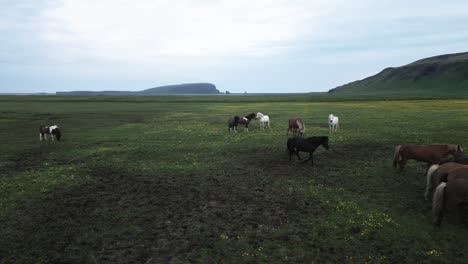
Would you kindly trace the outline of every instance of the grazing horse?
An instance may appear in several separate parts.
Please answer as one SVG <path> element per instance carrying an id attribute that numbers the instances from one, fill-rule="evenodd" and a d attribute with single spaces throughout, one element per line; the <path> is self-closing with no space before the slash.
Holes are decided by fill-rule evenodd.
<path id="1" fill-rule="evenodd" d="M 339 125 L 339 119 L 338 117 L 333 115 L 334 114 L 330 114 L 328 118 L 329 130 L 329 134 L 336 133 L 337 129 L 338 131 Z"/>
<path id="2" fill-rule="evenodd" d="M 434 190 L 441 182 L 448 182 L 454 179 L 461 177 L 468 177 L 468 165 L 461 164 L 450 162 L 444 163 L 439 165 L 437 164 L 432 165 L 427 171 L 426 176 L 427 179 L 425 192 L 424 196 L 427 201 L 431 197 Z"/>
<path id="3" fill-rule="evenodd" d="M 468 226 L 468 180 L 464 179 L 457 179 L 450 182 L 443 182 L 439 184 L 435 191 L 432 203 L 432 208 L 433 222 L 435 226 L 440 226 L 444 214 L 448 214 L 451 218 L 452 222 L 457 223 L 463 223 Z"/>
<path id="4" fill-rule="evenodd" d="M 294 134 L 296 136 L 301 136 L 304 134 L 305 130 L 305 126 L 304 122 L 300 119 L 298 118 L 294 118 L 296 119 L 290 119 L 288 122 L 288 127 L 287 134 L 288 136 L 290 132 Z"/>
<path id="5" fill-rule="evenodd" d="M 47 135 L 50 135 L 52 139 L 52 141 L 55 141 L 56 138 L 59 142 L 61 137 L 61 132 L 58 126 L 56 125 L 52 125 L 50 126 L 40 126 L 39 128 L 40 136 L 40 140 L 41 142 L 44 138 L 47 142 L 48 138 Z"/>
<path id="6" fill-rule="evenodd" d="M 238 116 L 234 116 L 234 117 L 229 119 L 228 122 L 228 127 L 230 132 L 235 131 L 233 132 L 237 133 L 237 128 L 239 121 L 240 117 Z"/>
<path id="7" fill-rule="evenodd" d="M 444 160 L 448 155 L 459 156 L 463 154 L 463 149 L 460 145 L 452 144 L 444 144 L 422 145 L 418 145 L 408 144 L 406 145 L 399 145 L 395 147 L 393 166 L 396 169 L 398 164 L 401 172 L 403 170 L 406 164 L 407 160 L 413 159 L 419 161 L 428 163 L 428 169 L 431 164 L 438 164 Z"/>
<path id="8" fill-rule="evenodd" d="M 287 142 L 287 146 L 289 153 L 289 161 L 293 160 L 292 159 L 292 155 L 295 153 L 299 160 L 303 160 L 302 159 L 299 154 L 299 151 L 305 152 L 309 152 L 309 159 L 303 162 L 311 161 L 313 167 L 313 152 L 322 144 L 327 151 L 329 148 L 328 140 L 328 136 L 319 136 L 315 137 L 311 137 L 307 138 L 297 137 L 289 138 Z"/>
<path id="9" fill-rule="evenodd" d="M 265 126 L 270 129 L 271 129 L 270 124 L 270 120 L 268 115 L 263 115 L 263 114 L 259 112 L 256 114 L 256 118 L 259 119 L 260 124 L 260 128 L 264 129 L 265 127 Z"/>

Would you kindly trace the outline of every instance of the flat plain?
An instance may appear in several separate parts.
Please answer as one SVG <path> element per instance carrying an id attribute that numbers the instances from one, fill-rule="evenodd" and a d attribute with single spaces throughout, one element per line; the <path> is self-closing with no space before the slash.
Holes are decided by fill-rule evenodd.
<path id="1" fill-rule="evenodd" d="M 429 100 L 357 101 L 343 99 L 328 101 L 320 97 L 295 95 L 291 96 L 100 97 L 0 96 L 0 263 L 174 263 L 187 262 L 210 263 L 306 263 L 318 262 L 379 263 L 413 263 L 417 262 L 462 263 L 468 260 L 468 228 L 444 223 L 439 229 L 432 226 L 430 201 L 424 200 L 424 165 L 411 160 L 403 175 L 392 168 L 393 146 L 400 144 L 456 143 L 468 148 L 468 100 Z M 339 132 L 330 136 L 331 151 L 320 148 L 314 155 L 315 166 L 294 159 L 289 163 L 286 148 L 287 119 L 301 117 L 306 125 L 305 136 L 328 135 L 327 118 L 330 112 L 340 117 Z M 228 133 L 227 120 L 234 115 L 246 115 L 252 112 L 270 115 L 272 130 L 261 130 L 257 121 L 253 121 L 248 132 L 240 126 L 238 134 Z M 59 142 L 39 142 L 38 126 L 57 123 L 62 129 L 63 140 Z"/>

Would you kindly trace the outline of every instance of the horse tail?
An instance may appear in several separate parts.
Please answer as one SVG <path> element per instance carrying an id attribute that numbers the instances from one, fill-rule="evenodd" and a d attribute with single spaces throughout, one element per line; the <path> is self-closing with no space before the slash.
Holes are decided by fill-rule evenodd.
<path id="1" fill-rule="evenodd" d="M 447 183 L 443 182 L 437 186 L 433 199 L 432 204 L 433 223 L 436 225 L 440 224 L 440 220 L 443 207 L 444 197 L 444 191 L 446 187 Z"/>
<path id="2" fill-rule="evenodd" d="M 394 154 L 393 165 L 394 168 L 397 168 L 397 165 L 400 157 L 400 153 L 401 145 L 397 145 L 395 148 Z"/>
<path id="3" fill-rule="evenodd" d="M 427 201 L 429 197 L 429 192 L 432 187 L 433 178 L 434 172 L 435 174 L 439 167 L 439 165 L 435 164 L 428 169 L 426 176 L 427 179 L 425 192 L 424 196 Z"/>

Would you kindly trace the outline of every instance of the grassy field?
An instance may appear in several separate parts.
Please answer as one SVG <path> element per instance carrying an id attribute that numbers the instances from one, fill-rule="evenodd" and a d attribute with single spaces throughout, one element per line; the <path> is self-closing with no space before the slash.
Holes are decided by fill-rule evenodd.
<path id="1" fill-rule="evenodd" d="M 394 146 L 403 143 L 456 143 L 468 147 L 468 100 L 364 101 L 329 100 L 297 96 L 172 97 L 77 97 L 3 96 L 0 101 L 0 263 L 173 263 L 188 262 L 211 263 L 310 263 L 314 262 L 383 263 L 413 263 L 418 262 L 463 263 L 468 259 L 468 232 L 466 228 L 443 223 L 439 230 L 432 227 L 430 202 L 424 200 L 424 165 L 413 161 L 402 176 L 391 167 Z M 340 116 L 341 130 L 329 140 L 334 152 L 320 148 L 314 155 L 315 167 L 297 161 L 289 162 L 286 150 L 286 126 L 288 118 L 301 117 L 306 123 L 306 136 L 327 135 L 327 118 L 330 113 Z M 272 121 L 272 131 L 260 131 L 257 121 L 253 123 L 249 132 L 228 133 L 226 123 L 229 116 L 259 112 L 269 115 Z M 38 125 L 58 123 L 63 131 L 63 142 L 39 142 Z"/>

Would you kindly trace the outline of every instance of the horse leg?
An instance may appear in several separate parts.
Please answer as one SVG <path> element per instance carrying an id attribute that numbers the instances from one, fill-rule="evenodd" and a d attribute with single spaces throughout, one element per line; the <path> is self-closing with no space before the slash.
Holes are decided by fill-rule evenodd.
<path id="1" fill-rule="evenodd" d="M 289 151 L 289 161 L 292 161 L 292 156 L 294 152 L 295 151 Z"/>
<path id="2" fill-rule="evenodd" d="M 40 141 L 44 140 L 43 139 L 42 133 L 40 133 Z"/>
<path id="3" fill-rule="evenodd" d="M 46 133 L 44 133 L 45 142 L 46 141 L 48 141 L 48 137 Z"/>
<path id="4" fill-rule="evenodd" d="M 295 151 L 295 153 L 299 160 L 303 160 L 302 159 L 299 154 L 299 151 Z"/>
<path id="5" fill-rule="evenodd" d="M 310 159 L 312 162 L 312 167 L 313 165 L 313 161 L 312 152 L 310 152 L 309 157 L 308 159 L 304 161 L 304 163 L 308 162 Z"/>
<path id="6" fill-rule="evenodd" d="M 402 159 L 398 161 L 399 166 L 400 168 L 400 172 L 402 172 L 407 162 L 407 160 L 403 158 Z"/>

